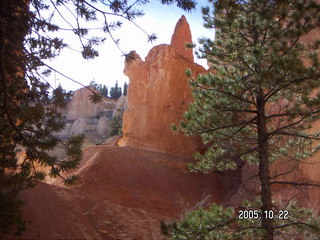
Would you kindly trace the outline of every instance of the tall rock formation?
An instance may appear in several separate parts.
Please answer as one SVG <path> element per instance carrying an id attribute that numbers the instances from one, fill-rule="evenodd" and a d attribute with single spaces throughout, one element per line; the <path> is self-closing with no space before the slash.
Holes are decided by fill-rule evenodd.
<path id="1" fill-rule="evenodd" d="M 206 71 L 203 67 L 193 62 L 192 49 L 185 49 L 185 43 L 192 43 L 190 27 L 183 15 L 176 25 L 175 31 L 172 37 L 171 45 L 163 44 L 152 48 L 144 61 L 136 54 L 136 59 L 131 63 L 125 65 L 124 73 L 129 77 L 130 81 L 128 91 L 128 109 L 124 112 L 123 129 L 123 137 L 118 144 L 121 146 L 128 146 L 155 150 L 177 155 L 190 155 L 200 148 L 201 144 L 198 138 L 192 137 L 188 137 L 178 133 L 174 133 L 171 129 L 172 123 L 178 123 L 183 116 L 183 113 L 188 109 L 188 105 L 192 100 L 192 96 L 185 70 L 190 68 L 195 76 Z"/>
<path id="2" fill-rule="evenodd" d="M 175 29 L 171 39 L 171 43 L 170 45 L 175 48 L 179 55 L 186 57 L 188 59 L 193 62 L 194 60 L 193 53 L 191 48 L 186 48 L 185 45 L 187 43 L 192 43 L 192 37 L 190 27 L 184 15 L 178 20 L 178 21 L 175 27 Z"/>

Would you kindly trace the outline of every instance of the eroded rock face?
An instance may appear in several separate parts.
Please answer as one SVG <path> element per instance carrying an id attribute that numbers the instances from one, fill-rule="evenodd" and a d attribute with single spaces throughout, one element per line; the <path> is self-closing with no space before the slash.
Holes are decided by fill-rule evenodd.
<path id="1" fill-rule="evenodd" d="M 83 133 L 92 140 L 96 141 L 100 140 L 109 136 L 109 123 L 112 117 L 116 115 L 122 114 L 126 108 L 127 104 L 127 99 L 125 96 L 121 96 L 119 99 L 115 99 L 103 97 L 101 102 L 95 104 L 91 102 L 90 95 L 92 95 L 92 91 L 97 92 L 94 88 L 83 88 L 76 91 L 73 95 L 71 100 L 68 104 L 66 108 L 60 110 L 60 111 L 66 122 L 65 128 L 57 134 L 59 136 L 63 138 L 68 138 L 73 135 Z"/>
<path id="2" fill-rule="evenodd" d="M 97 128 L 98 133 L 102 136 L 106 136 L 109 132 L 109 119 L 105 116 L 101 116 L 103 117 L 100 117 L 97 123 L 96 130 Z"/>
<path id="3" fill-rule="evenodd" d="M 76 120 L 76 119 L 81 117 L 85 118 L 89 117 L 96 116 L 100 113 L 103 113 L 109 111 L 113 111 L 116 107 L 116 100 L 103 98 L 102 100 L 99 104 L 95 104 L 90 101 L 90 95 L 92 95 L 92 93 L 89 89 L 85 88 L 84 88 L 77 90 L 74 94 L 71 101 L 68 105 L 67 110 L 67 114 L 66 116 L 67 120 Z M 92 91 L 96 91 L 95 89 L 91 88 Z"/>
<path id="4" fill-rule="evenodd" d="M 191 35 L 189 26 L 184 16 L 178 22 L 172 38 L 172 45 L 163 44 L 155 47 L 151 50 L 144 61 L 137 55 L 135 60 L 131 63 L 125 66 L 124 73 L 129 77 L 130 81 L 128 91 L 128 109 L 124 112 L 123 129 L 123 137 L 118 144 L 121 146 L 129 146 L 154 150 L 179 155 L 191 155 L 201 147 L 199 139 L 194 137 L 188 137 L 178 133 L 174 133 L 171 129 L 171 125 L 180 121 L 189 104 L 192 100 L 192 96 L 185 70 L 190 68 L 195 76 L 206 71 L 203 67 L 193 62 L 192 49 L 184 50 L 184 42 L 191 42 Z"/>
<path id="5" fill-rule="evenodd" d="M 122 95 L 117 101 L 115 110 L 113 112 L 113 117 L 121 115 L 127 108 L 127 97 Z"/>

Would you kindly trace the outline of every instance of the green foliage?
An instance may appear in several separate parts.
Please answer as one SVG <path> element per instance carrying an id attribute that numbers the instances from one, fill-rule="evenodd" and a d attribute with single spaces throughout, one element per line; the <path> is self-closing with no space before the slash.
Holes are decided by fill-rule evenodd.
<path id="1" fill-rule="evenodd" d="M 122 91 L 121 87 L 118 86 L 118 82 L 117 80 L 114 87 L 112 87 L 111 86 L 110 93 L 111 98 L 116 99 L 120 97 L 121 97 L 122 93 Z"/>
<path id="2" fill-rule="evenodd" d="M 216 204 L 212 204 L 207 210 L 201 207 L 196 210 L 187 213 L 184 218 L 180 223 L 175 222 L 165 223 L 161 223 L 163 235 L 170 237 L 164 239 L 173 239 L 180 240 L 184 239 L 193 240 L 204 240 L 202 239 L 218 240 L 222 239 L 225 240 L 260 239 L 262 240 L 262 232 L 259 228 L 259 220 L 247 219 L 239 219 L 234 208 L 230 207 L 225 208 Z"/>
<path id="3" fill-rule="evenodd" d="M 94 79 L 90 81 L 89 86 L 90 86 L 98 90 L 99 84 L 98 86 L 98 82 L 97 84 Z"/>
<path id="4" fill-rule="evenodd" d="M 123 114 L 121 111 L 120 113 L 113 116 L 110 122 L 110 134 L 109 132 L 110 137 L 118 135 L 122 135 L 122 128 Z"/>
<path id="5" fill-rule="evenodd" d="M 17 193 L 19 192 L 4 192 L 6 193 L 1 192 L 0 195 L 0 231 L 3 233 L 9 233 L 10 231 L 14 231 L 15 233 L 16 235 L 20 235 L 25 229 L 26 221 L 22 219 L 21 212 L 22 201 L 18 200 L 17 197 Z M 13 224 L 17 228 L 14 230 L 12 228 Z"/>
<path id="6" fill-rule="evenodd" d="M 225 209 L 220 206 L 213 204 L 207 211 L 201 207 L 199 209 L 189 212 L 185 215 L 183 220 L 178 224 L 174 222 L 167 224 L 162 223 L 162 233 L 170 237 L 170 239 L 231 239 L 240 239 L 234 237 L 231 231 L 231 225 L 235 222 L 234 209 L 232 208 L 227 208 Z M 230 232 L 230 234 L 227 233 Z"/>
<path id="7" fill-rule="evenodd" d="M 65 45 L 55 38 L 51 39 L 46 39 L 42 37 L 36 38 L 30 35 L 26 37 L 35 27 L 39 31 L 43 26 L 41 22 L 34 22 L 26 1 L 5 1 L 1 1 L 0 14 L 1 27 L 0 42 L 1 47 L 0 56 L 0 100 L 1 104 L 0 121 L 0 234 L 11 232 L 21 234 L 25 227 L 25 222 L 22 218 L 21 213 L 22 202 L 16 198 L 22 190 L 32 187 L 38 182 L 43 180 L 51 172 L 58 176 L 62 173 L 74 169 L 81 157 L 81 146 L 82 138 L 72 142 L 63 142 L 54 135 L 63 129 L 64 125 L 60 114 L 57 110 L 65 106 L 70 96 L 60 86 L 49 94 L 50 85 L 41 79 L 50 74 L 50 69 L 45 69 L 41 59 L 49 59 L 55 56 Z M 67 149 L 73 149 L 69 154 L 69 160 L 60 162 L 46 153 L 54 148 L 59 144 L 65 144 Z M 35 166 L 44 166 L 50 169 L 49 173 L 39 171 Z M 20 148 L 26 153 L 19 160 L 16 154 Z M 66 179 L 66 183 L 71 183 L 70 179 Z"/>
<path id="8" fill-rule="evenodd" d="M 92 80 L 91 82 L 90 80 L 89 86 L 93 87 L 94 88 L 99 91 L 102 96 L 107 97 L 108 97 L 108 87 L 107 89 L 106 85 L 99 84 L 94 81 L 96 80 Z"/>
<path id="9" fill-rule="evenodd" d="M 104 84 L 103 86 L 100 91 L 100 93 L 103 95 L 101 96 L 108 97 L 108 89 Z"/>
<path id="10" fill-rule="evenodd" d="M 204 142 L 210 146 L 205 154 L 196 155 L 201 162 L 194 167 L 200 170 L 220 169 L 224 170 L 234 168 L 234 164 L 229 164 L 239 159 L 258 164 L 258 121 L 260 105 L 265 112 L 269 160 L 283 158 L 301 160 L 311 155 L 319 149 L 310 146 L 312 140 L 319 140 L 319 133 L 311 133 L 306 131 L 311 127 L 311 123 L 319 118 L 319 112 L 320 94 L 311 94 L 319 85 L 319 79 L 320 75 L 318 58 L 315 57 L 319 46 L 318 41 L 305 45 L 297 41 L 316 27 L 319 13 L 319 5 L 288 1 L 285 7 L 290 7 L 290 11 L 270 1 L 251 1 L 241 4 L 231 3 L 234 1 L 217 1 L 216 6 L 215 18 L 211 18 L 209 9 L 203 9 L 206 27 L 210 28 L 217 27 L 215 43 L 209 39 L 201 39 L 203 47 L 199 52 L 208 59 L 215 74 L 200 75 L 197 79 L 192 79 L 190 83 L 193 89 L 194 101 L 180 125 L 180 130 L 187 134 L 200 134 Z M 297 145 L 310 147 L 308 152 L 305 147 L 297 148 Z M 302 58 L 311 64 L 303 64 Z M 227 9 L 229 14 L 224 15 Z"/>
<path id="11" fill-rule="evenodd" d="M 172 5 L 170 4 L 176 3 L 177 6 L 182 9 L 187 11 L 191 11 L 191 10 L 195 9 L 197 2 L 192 0 L 161 0 L 162 4 Z"/>
<path id="12" fill-rule="evenodd" d="M 224 207 L 214 204 L 206 209 L 202 207 L 186 213 L 181 222 L 166 222 L 162 221 L 160 224 L 161 232 L 165 236 L 164 240 L 172 239 L 175 240 L 218 240 L 222 239 L 229 240 L 237 240 L 247 239 L 264 240 L 264 231 L 261 227 L 261 213 L 259 209 L 262 201 L 258 198 L 253 201 L 244 200 L 242 206 L 236 210 L 231 207 Z M 294 201 L 290 201 L 285 207 L 289 214 L 286 219 L 279 219 L 275 220 L 277 228 L 276 231 L 277 239 L 296 239 L 298 235 L 300 239 L 318 239 L 320 231 L 320 217 L 313 212 L 307 209 L 298 207 Z M 251 218 L 240 218 L 240 211 L 245 210 L 256 211 L 258 215 L 257 219 Z M 277 210 L 273 213 L 279 217 Z"/>
<path id="13" fill-rule="evenodd" d="M 123 88 L 123 95 L 126 96 L 127 94 L 128 85 L 125 81 Z"/>
<path id="14" fill-rule="evenodd" d="M 199 162 L 190 165 L 192 171 L 209 172 L 213 170 L 222 170 L 234 169 L 243 162 L 259 165 L 259 178 L 261 185 L 261 211 L 268 210 L 274 210 L 276 206 L 271 203 L 273 195 L 271 186 L 277 184 L 284 184 L 296 186 L 320 186 L 320 183 L 304 183 L 292 181 L 278 181 L 275 175 L 279 174 L 283 177 L 291 173 L 286 168 L 285 172 L 270 173 L 269 164 L 279 160 L 303 164 L 309 156 L 319 150 L 320 133 L 310 131 L 311 124 L 320 117 L 320 94 L 315 91 L 320 85 L 320 72 L 318 54 L 320 41 L 316 41 L 305 43 L 302 38 L 319 25 L 320 15 L 320 5 L 311 1 L 277 1 L 261 0 L 241 1 L 228 0 L 224 1 L 209 1 L 214 3 L 214 12 L 208 7 L 202 9 L 205 22 L 204 26 L 210 29 L 215 29 L 215 41 L 204 37 L 200 41 L 202 47 L 197 54 L 207 59 L 210 64 L 214 74 L 210 73 L 190 80 L 190 84 L 192 88 L 194 100 L 180 125 L 173 128 L 188 135 L 200 135 L 207 148 L 207 152 L 195 154 Z M 262 239 L 274 239 L 275 235 L 285 229 L 278 226 L 279 222 L 262 217 L 260 227 L 263 233 Z M 311 229 L 303 224 L 308 222 L 307 218 L 300 223 L 294 222 L 293 227 L 301 228 L 308 233 Z M 217 239 L 211 236 L 203 239 Z M 224 232 L 227 239 L 229 232 Z M 186 73 L 191 76 L 190 69 Z"/>
<path id="15" fill-rule="evenodd" d="M 58 88 L 57 88 L 52 91 L 51 98 L 51 103 L 52 103 L 57 106 L 61 108 L 67 107 L 65 106 L 70 102 L 73 95 L 73 91 L 67 91 L 63 89 L 61 85 L 59 85 Z"/>

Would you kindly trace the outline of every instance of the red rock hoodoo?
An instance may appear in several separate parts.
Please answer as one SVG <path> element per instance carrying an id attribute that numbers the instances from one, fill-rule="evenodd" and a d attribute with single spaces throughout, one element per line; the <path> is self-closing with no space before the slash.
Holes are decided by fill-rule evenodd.
<path id="1" fill-rule="evenodd" d="M 182 16 L 177 23 L 175 27 L 174 33 L 172 36 L 170 45 L 174 47 L 178 53 L 180 55 L 185 57 L 191 61 L 193 62 L 194 60 L 193 53 L 191 48 L 186 48 L 185 45 L 187 43 L 192 43 L 192 37 L 189 24 L 188 23 L 185 17 L 186 16 Z"/>
<path id="2" fill-rule="evenodd" d="M 128 146 L 149 149 L 177 155 L 182 155 L 186 156 L 192 154 L 201 147 L 199 139 L 185 136 L 181 134 L 175 133 L 171 130 L 171 125 L 180 121 L 189 104 L 192 100 L 192 96 L 188 81 L 188 77 L 184 74 L 186 69 L 191 69 L 195 76 L 206 71 L 203 67 L 193 62 L 192 49 L 185 49 L 184 43 L 188 42 L 192 42 L 190 29 L 185 17 L 182 16 L 175 27 L 175 31 L 172 37 L 171 45 L 162 44 L 153 48 L 149 53 L 144 62 L 137 54 L 135 60 L 131 63 L 125 66 L 124 73 L 128 76 L 130 80 L 128 92 L 128 109 L 124 112 L 123 129 L 123 137 L 118 144 L 121 146 Z"/>

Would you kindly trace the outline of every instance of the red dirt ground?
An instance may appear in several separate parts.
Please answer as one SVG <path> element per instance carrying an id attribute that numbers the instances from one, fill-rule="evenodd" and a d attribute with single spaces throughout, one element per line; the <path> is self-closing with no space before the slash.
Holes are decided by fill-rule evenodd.
<path id="1" fill-rule="evenodd" d="M 60 180 L 55 181 L 53 185 L 45 184 L 38 184 L 35 188 L 22 193 L 21 198 L 25 201 L 24 212 L 24 217 L 32 223 L 28 224 L 28 229 L 19 239 L 112 239 L 126 240 L 161 239 L 159 221 L 180 218 L 185 211 L 206 202 L 227 202 L 230 195 L 239 186 L 235 183 L 239 182 L 239 177 L 236 173 L 232 177 L 219 174 L 204 175 L 198 174 L 191 174 L 187 171 L 186 164 L 190 159 L 152 151 L 131 148 L 101 145 L 85 149 L 83 159 L 79 167 L 75 172 L 80 177 L 76 185 L 71 188 L 65 188 Z"/>

